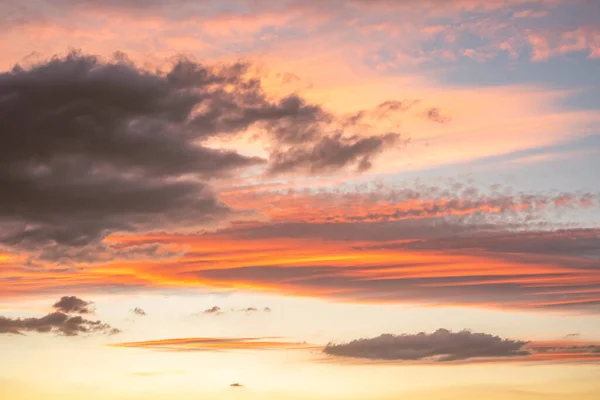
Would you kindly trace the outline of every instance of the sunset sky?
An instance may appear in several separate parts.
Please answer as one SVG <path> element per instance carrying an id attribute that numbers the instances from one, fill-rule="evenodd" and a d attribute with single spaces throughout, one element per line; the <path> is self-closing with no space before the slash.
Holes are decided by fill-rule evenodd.
<path id="1" fill-rule="evenodd" d="M 593 400 L 600 395 L 600 0 L 0 0 L 0 398 L 14 400 L 244 400 Z"/>

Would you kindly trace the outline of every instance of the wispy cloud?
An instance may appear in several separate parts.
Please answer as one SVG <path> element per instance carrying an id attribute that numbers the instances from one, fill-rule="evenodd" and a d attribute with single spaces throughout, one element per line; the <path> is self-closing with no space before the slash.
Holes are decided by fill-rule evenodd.
<path id="1" fill-rule="evenodd" d="M 297 350 L 314 348 L 314 346 L 305 343 L 291 342 L 282 340 L 276 337 L 264 337 L 262 338 L 190 338 L 170 339 L 136 342 L 128 342 L 112 344 L 111 347 L 141 348 L 164 351 L 182 351 L 186 352 L 203 351 L 249 351 L 272 350 Z"/>

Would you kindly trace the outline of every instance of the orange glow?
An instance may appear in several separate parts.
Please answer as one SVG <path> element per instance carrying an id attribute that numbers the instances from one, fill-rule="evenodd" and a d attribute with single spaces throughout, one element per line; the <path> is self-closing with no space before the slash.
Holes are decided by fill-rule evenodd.
<path id="1" fill-rule="evenodd" d="M 0 274 L 0 279 L 10 280 L 11 284 L 3 286 L 2 297 L 77 289 L 90 290 L 106 287 L 135 287 L 140 288 L 173 287 L 208 287 L 219 289 L 263 290 L 269 292 L 311 297 L 326 297 L 344 301 L 373 302 L 412 302 L 427 305 L 454 305 L 512 309 L 581 306 L 600 302 L 598 289 L 577 290 L 582 285 L 600 285 L 600 271 L 557 262 L 568 259 L 555 257 L 520 261 L 512 261 L 488 252 L 465 254 L 460 252 L 410 251 L 399 248 L 369 249 L 370 242 L 330 241 L 288 238 L 256 239 L 242 239 L 230 233 L 214 233 L 202 235 L 178 235 L 152 234 L 145 236 L 112 236 L 105 241 L 120 248 L 155 243 L 187 249 L 180 257 L 160 260 L 119 260 L 96 264 L 82 265 L 65 271 L 59 268 L 29 269 L 10 261 L 12 256 L 6 256 Z M 496 288 L 497 292 L 489 292 L 489 288 Z"/>

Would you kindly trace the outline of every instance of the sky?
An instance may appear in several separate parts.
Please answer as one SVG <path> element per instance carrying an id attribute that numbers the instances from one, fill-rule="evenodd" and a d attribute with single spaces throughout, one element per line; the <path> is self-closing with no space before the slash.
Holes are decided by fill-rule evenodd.
<path id="1" fill-rule="evenodd" d="M 0 0 L 0 398 L 15 400 L 164 400 L 168 399 L 355 400 L 481 400 L 591 400 L 600 397 L 600 27 L 600 0 L 221 0 Z"/>

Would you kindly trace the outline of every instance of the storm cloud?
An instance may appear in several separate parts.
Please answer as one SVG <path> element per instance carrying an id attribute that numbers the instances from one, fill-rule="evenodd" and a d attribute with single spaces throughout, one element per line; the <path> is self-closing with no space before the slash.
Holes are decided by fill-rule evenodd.
<path id="1" fill-rule="evenodd" d="M 0 181 L 4 194 L 0 200 L 0 242 L 13 248 L 37 252 L 40 258 L 51 260 L 90 258 L 95 253 L 84 246 L 97 245 L 110 233 L 146 231 L 159 227 L 164 230 L 191 228 L 213 224 L 228 218 L 232 212 L 206 184 L 207 180 L 227 176 L 237 169 L 264 164 L 270 173 L 334 171 L 352 166 L 361 171 L 368 169 L 374 157 L 396 141 L 396 134 L 362 136 L 326 133 L 335 116 L 295 95 L 273 100 L 265 94 L 258 79 L 247 78 L 248 64 L 208 65 L 181 59 L 168 71 L 149 71 L 138 68 L 120 53 L 111 62 L 77 52 L 26 68 L 18 66 L 0 75 Z M 273 148 L 270 160 L 246 156 L 235 151 L 208 147 L 206 140 L 230 138 L 246 132 L 254 128 Z"/>

